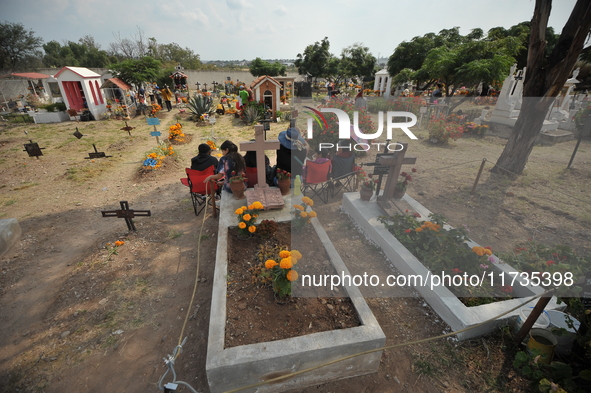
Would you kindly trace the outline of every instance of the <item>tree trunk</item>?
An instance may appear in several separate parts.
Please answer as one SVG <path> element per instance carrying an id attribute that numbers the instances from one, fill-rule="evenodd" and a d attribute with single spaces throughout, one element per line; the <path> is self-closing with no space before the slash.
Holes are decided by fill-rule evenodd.
<path id="1" fill-rule="evenodd" d="M 521 175 L 523 171 L 546 116 L 554 99 L 560 92 L 572 70 L 591 28 L 591 2 L 587 0 L 577 0 L 572 12 L 562 31 L 559 39 L 551 54 L 547 57 L 544 56 L 546 45 L 545 34 L 551 9 L 552 0 L 536 0 L 532 21 L 527 63 L 527 73 L 524 81 L 523 100 L 519 116 L 508 141 L 492 172 Z"/>

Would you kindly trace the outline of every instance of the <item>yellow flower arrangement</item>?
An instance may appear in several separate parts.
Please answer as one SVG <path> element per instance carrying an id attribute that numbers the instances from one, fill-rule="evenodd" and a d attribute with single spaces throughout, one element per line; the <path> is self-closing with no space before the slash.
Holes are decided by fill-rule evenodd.
<path id="1" fill-rule="evenodd" d="M 301 198 L 302 204 L 294 204 L 292 212 L 293 216 L 292 223 L 292 228 L 295 232 L 302 230 L 305 225 L 310 223 L 311 218 L 317 217 L 317 213 L 312 210 L 307 211 L 308 207 L 315 205 L 312 199 L 305 196 Z"/>
<path id="2" fill-rule="evenodd" d="M 271 276 L 272 288 L 276 295 L 280 297 L 290 296 L 291 294 L 292 282 L 297 280 L 299 276 L 296 270 L 294 270 L 294 266 L 303 255 L 297 250 L 287 251 L 289 250 L 282 250 L 279 254 L 280 262 L 278 263 L 272 259 L 265 260 L 264 266 L 268 273 L 264 273 Z"/>
<path id="3" fill-rule="evenodd" d="M 256 232 L 256 227 L 255 223 L 258 216 L 257 211 L 264 209 L 263 203 L 257 201 L 252 204 L 248 206 L 243 206 L 235 210 L 234 214 L 235 213 L 238 217 L 239 222 L 238 227 L 241 235 L 247 236 Z"/>

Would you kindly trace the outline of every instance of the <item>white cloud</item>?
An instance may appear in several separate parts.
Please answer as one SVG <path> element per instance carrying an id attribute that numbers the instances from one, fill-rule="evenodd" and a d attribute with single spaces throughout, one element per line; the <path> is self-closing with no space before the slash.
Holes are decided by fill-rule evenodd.
<path id="1" fill-rule="evenodd" d="M 192 21 L 193 21 L 204 24 L 206 26 L 210 25 L 209 24 L 209 19 L 207 15 L 204 12 L 197 8 L 197 9 L 192 10 L 185 12 L 184 16 Z"/>
<path id="2" fill-rule="evenodd" d="M 280 16 L 284 16 L 288 14 L 288 10 L 285 6 L 281 5 L 279 5 L 279 6 L 275 8 L 273 12 L 277 15 Z"/>
<path id="3" fill-rule="evenodd" d="M 234 9 L 252 8 L 253 6 L 246 0 L 226 0 L 226 3 L 229 8 Z"/>

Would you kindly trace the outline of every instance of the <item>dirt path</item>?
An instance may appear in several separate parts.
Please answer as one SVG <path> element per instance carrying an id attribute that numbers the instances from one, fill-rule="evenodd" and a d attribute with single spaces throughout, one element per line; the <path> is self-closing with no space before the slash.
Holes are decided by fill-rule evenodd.
<path id="1" fill-rule="evenodd" d="M 201 239 L 201 261 L 196 299 L 183 335 L 189 338 L 176 367 L 179 379 L 189 382 L 200 392 L 208 392 L 205 359 L 217 223 L 212 217 L 206 221 L 203 235 L 199 235 L 202 216 L 195 217 L 187 190 L 178 182 L 202 138 L 210 134 L 210 128 L 185 124 L 194 141 L 176 147 L 181 159 L 144 178 L 137 175 L 144 153 L 155 145 L 154 138 L 147 136 L 152 129 L 139 119 L 131 121 L 133 139 L 121 130 L 122 122 L 63 123 L 58 125 L 34 125 L 0 129 L 0 218 L 17 218 L 24 232 L 21 241 L 0 260 L 0 391 L 48 392 L 136 392 L 157 391 L 156 383 L 165 370 L 162 358 L 171 353 L 180 337 L 196 277 L 197 245 Z M 591 153 L 591 143 L 584 141 L 579 151 L 574 171 L 564 171 L 575 142 L 534 149 L 528 165 L 528 174 L 514 182 L 492 177 L 486 170 L 474 196 L 469 192 L 481 159 L 495 160 L 505 141 L 496 138 L 462 139 L 445 148 L 426 143 L 425 133 L 417 133 L 424 138 L 411 146 L 410 155 L 418 156 L 417 173 L 407 192 L 431 210 L 447 216 L 453 226 L 467 224 L 475 241 L 507 252 L 518 242 L 531 238 L 551 244 L 570 244 L 580 252 L 589 252 Z M 384 353 L 379 373 L 304 390 L 309 392 L 488 391 L 527 391 L 527 383 L 512 372 L 506 337 L 501 335 L 459 344 L 447 340 Z M 446 331 L 446 326 L 412 291 L 400 298 L 368 298 L 368 302 L 387 335 L 388 344 L 432 336 Z M 339 210 L 340 199 L 318 207 L 320 220 L 351 270 L 362 269 L 365 255 L 377 253 Z M 152 217 L 137 218 L 138 233 L 129 233 L 122 219 L 102 218 L 99 211 L 117 209 L 120 200 L 128 200 L 132 208 L 152 210 Z M 251 127 L 237 127 L 236 120 L 228 116 L 219 120 L 215 127 L 220 139 L 248 140 Z M 47 148 L 39 160 L 26 157 L 21 148 L 30 138 Z M 115 157 L 92 161 L 83 159 L 92 148 L 92 143 Z M 162 130 L 174 122 L 173 113 L 163 113 Z M 85 136 L 79 141 L 71 136 L 77 126 Z M 385 262 L 374 267 L 385 274 L 391 267 Z M 285 127 L 273 123 L 271 137 Z M 113 249 L 115 240 L 125 241 L 124 245 Z M 371 155 L 361 162 L 374 161 Z"/>

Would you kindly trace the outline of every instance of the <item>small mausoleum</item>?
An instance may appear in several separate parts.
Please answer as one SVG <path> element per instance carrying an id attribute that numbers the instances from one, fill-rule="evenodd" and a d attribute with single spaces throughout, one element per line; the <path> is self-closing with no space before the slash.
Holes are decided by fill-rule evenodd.
<path id="1" fill-rule="evenodd" d="M 269 76 L 265 75 L 257 78 L 250 85 L 250 89 L 253 91 L 255 102 L 264 102 L 265 106 L 269 108 L 273 111 L 273 114 L 280 109 L 280 101 L 282 85 L 277 80 Z"/>
<path id="2" fill-rule="evenodd" d="M 54 77 L 58 82 L 62 91 L 62 95 L 67 108 L 79 111 L 89 110 L 95 119 L 100 119 L 100 115 L 106 111 L 106 99 L 104 98 L 100 88 L 101 82 L 101 76 L 95 72 L 83 67 L 72 67 L 66 66 L 56 73 Z"/>
<path id="3" fill-rule="evenodd" d="M 379 91 L 379 96 L 390 97 L 391 93 L 391 85 L 392 79 L 387 70 L 384 68 L 376 73 L 375 76 L 374 87 L 374 91 Z"/>

